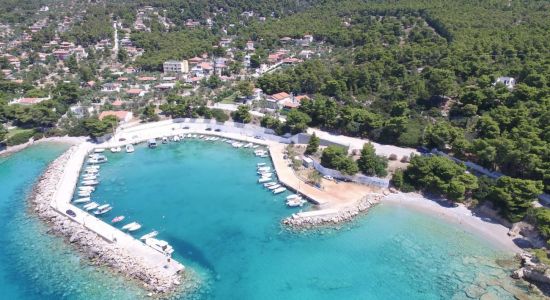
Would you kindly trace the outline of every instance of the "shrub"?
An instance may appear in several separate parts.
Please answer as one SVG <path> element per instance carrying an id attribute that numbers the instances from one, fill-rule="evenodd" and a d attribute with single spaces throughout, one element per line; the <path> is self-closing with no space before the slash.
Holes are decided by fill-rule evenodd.
<path id="1" fill-rule="evenodd" d="M 388 158 L 389 160 L 393 161 L 397 160 L 397 155 L 395 154 L 391 154 Z"/>
<path id="2" fill-rule="evenodd" d="M 34 130 L 26 130 L 17 133 L 13 135 L 6 140 L 6 145 L 11 146 L 22 144 L 28 142 L 30 138 L 34 136 L 35 132 Z"/>

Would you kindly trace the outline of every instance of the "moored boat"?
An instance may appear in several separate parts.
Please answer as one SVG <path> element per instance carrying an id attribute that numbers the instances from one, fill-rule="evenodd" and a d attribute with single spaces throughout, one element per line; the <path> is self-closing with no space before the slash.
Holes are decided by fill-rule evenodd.
<path id="1" fill-rule="evenodd" d="M 169 256 L 170 255 L 174 252 L 174 249 L 167 242 L 162 240 L 158 240 L 154 238 L 147 238 L 149 239 L 145 239 L 145 244 L 158 251 L 164 254 Z"/>
<path id="2" fill-rule="evenodd" d="M 121 152 L 121 147 L 117 146 L 118 147 L 114 147 L 110 148 L 110 150 L 112 153 L 116 153 Z"/>
<path id="3" fill-rule="evenodd" d="M 152 232 L 151 232 L 140 237 L 140 240 L 144 240 L 143 241 L 147 239 L 156 237 L 157 236 L 159 232 L 158 231 L 154 231 Z"/>
<path id="4" fill-rule="evenodd" d="M 282 186 L 279 184 L 274 184 L 276 185 L 267 186 L 268 189 L 273 190 L 278 188 Z"/>
<path id="5" fill-rule="evenodd" d="M 99 182 L 96 180 L 83 180 L 82 183 L 82 185 L 89 186 L 93 185 L 97 185 Z"/>
<path id="6" fill-rule="evenodd" d="M 135 231 L 141 228 L 141 225 L 139 223 L 135 222 L 130 222 L 132 223 L 127 224 L 122 227 L 123 230 L 131 231 Z"/>
<path id="7" fill-rule="evenodd" d="M 300 197 L 296 198 L 293 198 L 286 201 L 286 205 L 290 207 L 300 207 L 304 205 L 307 201 L 303 199 Z"/>
<path id="8" fill-rule="evenodd" d="M 88 211 L 95 209 L 99 207 L 99 204 L 95 202 L 91 202 L 83 206 L 84 209 Z"/>
<path id="9" fill-rule="evenodd" d="M 80 198 L 73 201 L 73 203 L 86 203 L 91 201 L 91 198 L 89 197 L 82 197 L 84 198 Z"/>
<path id="10" fill-rule="evenodd" d="M 278 187 L 280 188 L 275 189 L 271 192 L 273 192 L 273 194 L 278 194 L 283 192 L 287 190 L 285 187 Z"/>
<path id="11" fill-rule="evenodd" d="M 264 187 L 267 187 L 272 186 L 277 184 L 277 182 L 272 182 L 274 181 L 270 182 L 264 183 Z"/>
<path id="12" fill-rule="evenodd" d="M 93 152 L 98 153 L 102 153 L 106 150 L 103 148 L 97 148 L 93 150 L 95 151 Z"/>
<path id="13" fill-rule="evenodd" d="M 151 148 L 155 148 L 157 147 L 157 143 L 155 139 L 149 139 L 148 142 L 148 147 Z"/>
<path id="14" fill-rule="evenodd" d="M 97 208 L 95 212 L 94 210 L 94 214 L 97 215 L 101 215 L 106 213 L 113 209 L 112 208 L 109 204 L 104 204 L 106 205 L 102 205 L 98 207 Z"/>
<path id="15" fill-rule="evenodd" d="M 116 223 L 120 222 L 125 219 L 125 216 L 118 216 L 114 218 L 113 218 L 111 222 L 114 223 Z"/>
<path id="16" fill-rule="evenodd" d="M 126 153 L 130 153 L 134 152 L 134 148 L 132 144 L 127 144 L 125 147 L 125 149 Z"/>
<path id="17" fill-rule="evenodd" d="M 258 181 L 258 183 L 264 183 L 268 182 L 272 180 L 271 177 L 261 177 Z"/>

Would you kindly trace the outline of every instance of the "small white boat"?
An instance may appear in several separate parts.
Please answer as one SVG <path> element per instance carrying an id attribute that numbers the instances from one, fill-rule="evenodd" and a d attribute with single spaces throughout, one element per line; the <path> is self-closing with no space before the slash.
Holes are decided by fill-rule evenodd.
<path id="1" fill-rule="evenodd" d="M 204 138 L 204 135 L 199 135 L 199 138 L 202 139 Z M 195 136 L 196 138 L 196 135 Z"/>
<path id="2" fill-rule="evenodd" d="M 95 185 L 96 185 L 100 182 L 96 180 L 83 180 L 82 183 L 82 185 L 88 186 Z"/>
<path id="3" fill-rule="evenodd" d="M 100 166 L 98 165 L 89 165 L 91 166 L 87 166 L 86 169 L 87 170 L 99 170 L 100 168 Z"/>
<path id="4" fill-rule="evenodd" d="M 257 166 L 258 168 L 266 166 L 266 163 L 262 162 L 261 163 L 257 163 Z"/>
<path id="5" fill-rule="evenodd" d="M 155 238 L 147 238 L 149 239 L 145 239 L 145 244 L 158 251 L 164 254 L 169 256 L 170 255 L 174 252 L 174 250 L 166 241 L 154 239 Z"/>
<path id="6" fill-rule="evenodd" d="M 247 143 L 249 144 L 246 144 L 242 147 L 246 148 L 250 148 L 253 144 L 251 143 Z"/>
<path id="7" fill-rule="evenodd" d="M 95 151 L 93 152 L 98 153 L 102 153 L 106 150 L 103 148 L 97 148 L 93 150 Z"/>
<path id="8" fill-rule="evenodd" d="M 277 184 L 277 182 L 272 182 L 274 181 L 270 182 L 264 183 L 264 187 L 267 187 L 272 186 Z"/>
<path id="9" fill-rule="evenodd" d="M 259 147 L 259 145 L 256 145 L 256 144 L 251 147 L 254 149 L 255 149 Z"/>
<path id="10" fill-rule="evenodd" d="M 134 148 L 132 144 L 127 144 L 125 147 L 125 149 L 126 153 L 130 153 L 134 152 Z"/>
<path id="11" fill-rule="evenodd" d="M 73 203 L 86 203 L 91 201 L 91 198 L 89 197 L 82 197 L 84 198 L 80 198 L 73 201 Z"/>
<path id="12" fill-rule="evenodd" d="M 258 167 L 258 171 L 270 171 L 271 169 L 272 168 L 268 166 L 264 166 L 262 167 Z"/>
<path id="13" fill-rule="evenodd" d="M 265 172 L 261 173 L 263 172 L 258 172 L 258 175 L 261 175 L 263 177 L 270 177 L 274 174 L 270 172 Z"/>
<path id="14" fill-rule="evenodd" d="M 110 151 L 113 153 L 116 153 L 121 152 L 122 148 L 121 150 L 121 147 L 113 147 L 111 149 L 110 147 Z"/>
<path id="15" fill-rule="evenodd" d="M 272 180 L 271 177 L 261 177 L 258 181 L 258 183 L 264 183 L 268 182 Z"/>
<path id="16" fill-rule="evenodd" d="M 91 186 L 81 186 L 77 188 L 80 190 L 78 191 L 94 191 L 95 189 L 95 187 Z"/>
<path id="17" fill-rule="evenodd" d="M 108 161 L 108 159 L 104 156 L 97 156 L 99 157 L 89 159 L 88 162 L 90 164 L 95 164 L 104 163 Z"/>
<path id="18" fill-rule="evenodd" d="M 162 141 L 163 144 L 167 144 L 169 140 L 168 139 L 167 137 L 162 137 L 161 141 Z"/>
<path id="19" fill-rule="evenodd" d="M 83 206 L 84 209 L 88 211 L 95 209 L 99 207 L 99 204 L 95 202 L 91 202 Z"/>
<path id="20" fill-rule="evenodd" d="M 187 137 L 190 138 L 193 136 L 191 134 L 187 134 Z"/>
<path id="21" fill-rule="evenodd" d="M 148 147 L 151 148 L 155 148 L 157 147 L 157 143 L 155 139 L 149 139 L 148 142 Z"/>
<path id="22" fill-rule="evenodd" d="M 141 226 L 140 224 L 136 222 L 133 222 L 123 226 L 122 229 L 130 231 L 135 231 L 141 228 Z"/>
<path id="23" fill-rule="evenodd" d="M 157 236 L 159 232 L 158 231 L 155 231 L 151 232 L 142 236 L 141 238 L 140 236 L 140 240 L 145 240 L 151 238 L 153 238 Z"/>
<path id="24" fill-rule="evenodd" d="M 263 154 L 258 156 L 261 158 L 265 158 L 270 157 L 266 154 Z"/>
<path id="25" fill-rule="evenodd" d="M 114 223 L 116 223 L 120 222 L 125 219 L 125 216 L 118 216 L 114 218 L 113 218 L 111 222 Z"/>
<path id="26" fill-rule="evenodd" d="M 101 215 L 106 213 L 113 209 L 112 208 L 110 205 L 106 204 L 98 207 L 94 213 L 96 215 Z"/>
<path id="27" fill-rule="evenodd" d="M 280 187 L 278 188 L 273 190 L 273 194 L 278 194 L 283 192 L 287 190 L 285 187 Z"/>
<path id="28" fill-rule="evenodd" d="M 280 184 L 276 184 L 274 185 L 268 186 L 267 188 L 271 190 L 277 189 L 278 188 L 282 186 Z"/>
<path id="29" fill-rule="evenodd" d="M 286 200 L 297 199 L 295 198 L 299 198 L 301 197 L 295 194 L 293 194 L 288 196 L 287 195 Z"/>
<path id="30" fill-rule="evenodd" d="M 85 181 L 93 180 L 97 180 L 97 176 L 95 175 L 84 175 L 82 178 L 82 180 L 87 180 Z"/>
<path id="31" fill-rule="evenodd" d="M 307 201 L 303 199 L 300 197 L 296 198 L 294 198 L 286 201 L 286 205 L 290 207 L 302 207 Z"/>
<path id="32" fill-rule="evenodd" d="M 174 135 L 176 136 L 173 136 L 173 141 L 175 142 L 179 142 L 180 141 L 180 137 L 178 135 Z"/>
<path id="33" fill-rule="evenodd" d="M 78 196 L 81 197 L 89 197 L 91 195 L 91 191 L 80 191 L 79 193 L 78 191 Z"/>

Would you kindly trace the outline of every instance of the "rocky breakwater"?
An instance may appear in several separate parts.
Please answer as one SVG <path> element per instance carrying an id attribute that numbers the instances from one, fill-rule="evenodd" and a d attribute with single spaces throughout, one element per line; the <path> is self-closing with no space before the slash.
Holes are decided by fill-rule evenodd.
<path id="1" fill-rule="evenodd" d="M 524 252 L 518 255 L 521 262 L 521 267 L 513 272 L 512 277 L 516 279 L 523 279 L 529 282 L 534 284 L 540 291 L 543 294 L 547 297 L 550 296 L 550 267 L 547 265 L 541 262 L 534 256 L 530 253 Z"/>
<path id="2" fill-rule="evenodd" d="M 383 195 L 381 194 L 369 194 L 352 205 L 336 208 L 329 208 L 321 210 L 297 213 L 281 221 L 284 225 L 293 229 L 310 229 L 327 225 L 335 225 L 353 220 L 357 216 L 362 213 L 366 213 L 372 207 L 379 203 Z"/>
<path id="3" fill-rule="evenodd" d="M 143 259 L 132 254 L 125 248 L 107 241 L 81 224 L 56 211 L 50 204 L 63 174 L 64 168 L 71 155 L 76 151 L 76 147 L 73 146 L 49 165 L 34 187 L 30 197 L 30 210 L 51 227 L 48 232 L 62 237 L 71 244 L 94 265 L 105 266 L 118 273 L 130 279 L 136 280 L 140 283 L 153 295 L 164 295 L 181 290 L 181 283 L 184 278 L 184 274 L 178 274 L 170 275 L 157 267 L 149 265 Z"/>

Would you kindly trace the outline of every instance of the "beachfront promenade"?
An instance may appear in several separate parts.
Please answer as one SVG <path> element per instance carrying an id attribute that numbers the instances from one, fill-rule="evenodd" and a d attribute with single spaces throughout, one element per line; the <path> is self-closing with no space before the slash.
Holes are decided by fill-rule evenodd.
<path id="1" fill-rule="evenodd" d="M 55 210 L 99 235 L 108 242 L 115 243 L 126 250 L 137 259 L 142 259 L 149 266 L 161 274 L 171 276 L 183 270 L 184 266 L 178 262 L 172 259 L 168 262 L 166 256 L 144 244 L 138 240 L 75 206 L 71 204 L 71 200 L 78 182 L 80 171 L 87 155 L 91 151 L 97 146 L 90 143 L 80 143 L 72 154 L 67 162 L 57 186 L 56 190 L 50 204 Z M 75 218 L 66 213 L 69 210 L 73 211 L 76 215 Z"/>

